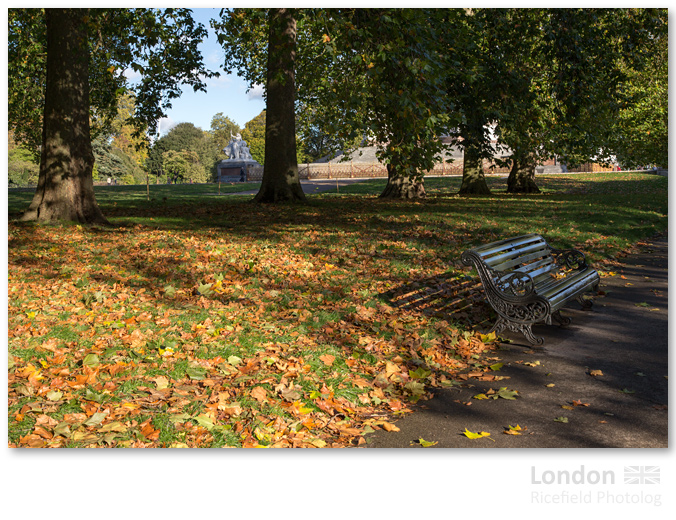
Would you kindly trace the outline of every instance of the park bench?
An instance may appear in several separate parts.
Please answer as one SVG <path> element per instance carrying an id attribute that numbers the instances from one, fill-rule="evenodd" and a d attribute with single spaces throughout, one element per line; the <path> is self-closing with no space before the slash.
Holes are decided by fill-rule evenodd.
<path id="1" fill-rule="evenodd" d="M 542 236 L 534 233 L 494 242 L 467 250 L 460 257 L 465 265 L 474 265 L 482 283 L 487 300 L 499 316 L 491 331 L 498 334 L 505 329 L 522 333 L 531 344 L 543 345 L 544 338 L 533 336 L 532 324 L 543 322 L 550 325 L 553 318 L 562 325 L 568 325 L 571 320 L 562 316 L 559 310 L 574 298 L 585 308 L 591 308 L 592 301 L 582 298 L 583 293 L 597 289 L 600 279 L 598 273 L 586 263 L 584 254 L 576 250 L 560 250 L 550 247 Z"/>

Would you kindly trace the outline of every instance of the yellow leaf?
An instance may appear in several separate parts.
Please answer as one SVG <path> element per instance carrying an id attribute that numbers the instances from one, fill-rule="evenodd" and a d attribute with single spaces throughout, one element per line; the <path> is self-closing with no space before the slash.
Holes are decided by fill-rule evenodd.
<path id="1" fill-rule="evenodd" d="M 592 370 L 588 373 L 592 376 L 602 376 L 603 374 L 604 373 L 600 370 Z"/>
<path id="2" fill-rule="evenodd" d="M 487 432 L 472 432 L 470 431 L 466 428 L 465 432 L 462 433 L 467 437 L 471 439 L 476 439 L 484 437 L 489 437 L 491 433 Z"/>
<path id="3" fill-rule="evenodd" d="M 510 435 L 521 435 L 521 432 L 527 429 L 526 427 L 523 428 L 518 425 L 514 426 L 509 425 L 508 427 L 503 433 Z"/>
<path id="4" fill-rule="evenodd" d="M 158 389 L 160 390 L 168 388 L 169 381 L 168 380 L 165 376 L 159 376 L 154 379 Z"/>
<path id="5" fill-rule="evenodd" d="M 428 447 L 434 446 L 435 445 L 439 443 L 436 441 L 427 441 L 422 438 L 419 438 L 418 441 L 421 446 L 425 448 Z"/>
<path id="6" fill-rule="evenodd" d="M 497 337 L 494 331 L 490 333 L 485 335 L 483 334 L 480 335 L 481 341 L 484 343 L 488 343 L 496 341 Z"/>

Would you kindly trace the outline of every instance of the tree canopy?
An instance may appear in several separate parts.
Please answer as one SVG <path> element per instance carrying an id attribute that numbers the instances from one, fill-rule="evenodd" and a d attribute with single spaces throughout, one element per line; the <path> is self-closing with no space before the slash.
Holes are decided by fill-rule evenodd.
<path id="1" fill-rule="evenodd" d="M 204 91 L 206 78 L 215 74 L 204 67 L 198 45 L 206 34 L 204 26 L 195 23 L 189 9 L 10 9 L 8 57 L 9 123 L 18 139 L 36 150 L 41 147 L 41 168 L 35 197 L 23 219 L 59 219 L 106 223 L 96 204 L 92 183 L 94 158 L 91 147 L 92 127 L 95 133 L 107 127 L 117 112 L 118 98 L 130 90 L 136 97 L 135 113 L 129 119 L 139 135 L 154 127 L 185 84 Z M 131 83 L 126 79 L 130 70 L 141 78 Z"/>

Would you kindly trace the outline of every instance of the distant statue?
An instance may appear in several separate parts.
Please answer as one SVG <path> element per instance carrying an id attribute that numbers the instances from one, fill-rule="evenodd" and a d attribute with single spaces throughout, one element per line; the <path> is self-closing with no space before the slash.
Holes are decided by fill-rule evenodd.
<path id="1" fill-rule="evenodd" d="M 227 155 L 229 159 L 233 159 L 242 160 L 247 159 L 251 160 L 253 159 L 247 144 L 242 138 L 239 132 L 235 137 L 231 132 L 231 139 L 229 143 L 222 151 Z"/>

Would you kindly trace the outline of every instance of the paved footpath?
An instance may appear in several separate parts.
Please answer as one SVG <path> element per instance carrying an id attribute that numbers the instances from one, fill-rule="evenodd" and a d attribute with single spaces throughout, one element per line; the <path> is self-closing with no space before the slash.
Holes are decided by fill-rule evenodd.
<path id="1" fill-rule="evenodd" d="M 499 374 L 510 379 L 488 382 L 469 379 L 463 387 L 439 390 L 432 400 L 420 402 L 413 413 L 397 421 L 398 432 L 377 431 L 367 437 L 367 448 L 398 448 L 419 447 L 418 438 L 437 443 L 434 448 L 634 448 L 645 447 L 666 448 L 668 444 L 668 292 L 668 238 L 654 239 L 638 253 L 624 259 L 622 268 L 616 269 L 617 276 L 602 278 L 600 289 L 607 294 L 597 297 L 592 310 L 584 312 L 575 301 L 562 311 L 573 320 L 567 327 L 539 325 L 533 327 L 534 333 L 545 338 L 543 347 L 532 347 L 521 335 L 505 332 L 504 337 L 514 340 L 496 353 L 504 364 Z M 502 387 L 519 391 L 517 400 L 476 400 L 472 396 Z M 490 438 L 470 439 L 463 435 L 466 428 L 473 432 L 490 432 Z M 528 428 L 519 436 L 503 434 L 508 425 Z M 573 406 L 574 400 L 589 406 Z M 603 375 L 590 375 L 599 369 Z"/>

